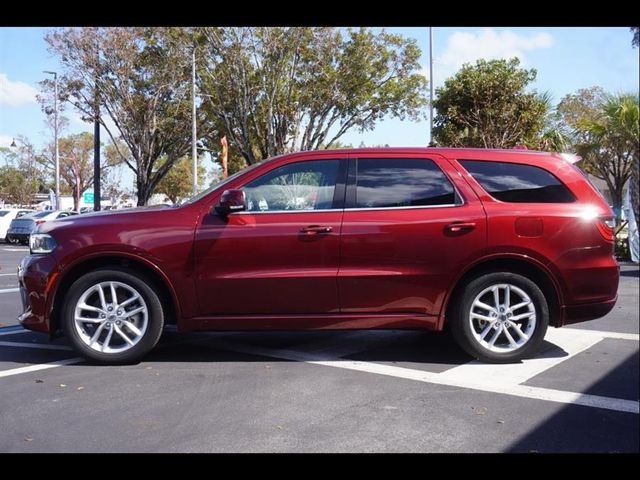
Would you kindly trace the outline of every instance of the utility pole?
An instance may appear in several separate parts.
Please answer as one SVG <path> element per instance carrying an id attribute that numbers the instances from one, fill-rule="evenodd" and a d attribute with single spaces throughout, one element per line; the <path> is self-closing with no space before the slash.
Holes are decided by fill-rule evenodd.
<path id="1" fill-rule="evenodd" d="M 433 84 L 434 86 L 433 77 L 433 36 L 432 27 L 429 27 L 429 75 L 430 97 L 430 121 L 429 146 L 434 146 L 433 135 Z"/>
<path id="2" fill-rule="evenodd" d="M 93 206 L 95 211 L 101 211 L 101 182 L 100 159 L 100 109 L 98 83 L 98 77 L 97 68 L 100 60 L 98 44 L 96 40 L 96 71 L 95 86 L 94 129 L 94 180 L 93 184 L 94 198 Z"/>
<path id="3" fill-rule="evenodd" d="M 195 52 L 195 44 L 192 51 L 192 162 L 193 160 L 192 171 L 193 185 L 192 189 L 195 196 L 198 192 L 197 165 L 197 153 L 196 136 L 197 138 L 196 125 L 196 75 Z"/>
<path id="4" fill-rule="evenodd" d="M 59 156 L 58 127 L 58 91 L 57 72 L 49 71 L 44 71 L 44 73 L 53 75 L 54 79 L 54 132 L 55 154 L 55 210 L 59 209 L 60 203 L 60 190 L 59 179 L 60 175 Z"/>

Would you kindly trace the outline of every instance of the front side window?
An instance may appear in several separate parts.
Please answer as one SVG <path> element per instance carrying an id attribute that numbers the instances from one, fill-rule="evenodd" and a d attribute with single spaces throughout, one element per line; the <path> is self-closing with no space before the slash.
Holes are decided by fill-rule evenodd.
<path id="1" fill-rule="evenodd" d="M 339 160 L 316 160 L 293 163 L 275 169 L 249 183 L 244 187 L 247 203 L 247 211 L 260 212 L 324 210 L 332 208 L 339 166 Z"/>
<path id="2" fill-rule="evenodd" d="M 452 205 L 456 203 L 456 196 L 454 187 L 442 171 L 432 160 L 426 159 L 359 159 L 357 163 L 356 192 L 356 208 L 390 208 L 399 207 Z"/>
<path id="3" fill-rule="evenodd" d="M 568 188 L 553 175 L 549 172 L 541 168 L 529 165 L 502 162 L 467 160 L 458 161 L 489 194 L 498 200 L 505 202 L 524 203 L 567 203 L 574 202 L 575 198 Z"/>

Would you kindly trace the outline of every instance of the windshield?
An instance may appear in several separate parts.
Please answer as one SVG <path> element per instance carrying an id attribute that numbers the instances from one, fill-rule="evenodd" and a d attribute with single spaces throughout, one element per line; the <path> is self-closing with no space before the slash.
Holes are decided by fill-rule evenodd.
<path id="1" fill-rule="evenodd" d="M 41 212 L 35 213 L 28 215 L 29 218 L 41 218 L 46 216 L 52 213 L 52 211 L 46 211 L 46 210 Z"/>
<path id="2" fill-rule="evenodd" d="M 0 210 L 0 217 L 3 217 L 9 213 L 9 211 L 5 210 Z"/>
<path id="3" fill-rule="evenodd" d="M 237 172 L 225 179 L 213 184 L 209 187 L 201 192 L 183 201 L 178 205 L 184 205 L 196 202 L 197 201 L 206 196 L 214 190 L 231 181 L 243 174 L 252 170 L 263 163 L 263 160 L 255 164 Z"/>

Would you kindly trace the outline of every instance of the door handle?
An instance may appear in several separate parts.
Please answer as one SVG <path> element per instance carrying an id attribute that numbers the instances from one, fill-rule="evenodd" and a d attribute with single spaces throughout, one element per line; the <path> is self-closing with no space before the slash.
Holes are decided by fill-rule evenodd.
<path id="1" fill-rule="evenodd" d="M 447 231 L 455 233 L 463 231 L 472 230 L 476 227 L 476 223 L 474 222 L 454 222 L 444 227 Z"/>
<path id="2" fill-rule="evenodd" d="M 328 233 L 332 232 L 333 228 L 330 226 L 311 225 L 301 229 L 300 232 L 306 235 L 314 235 Z"/>

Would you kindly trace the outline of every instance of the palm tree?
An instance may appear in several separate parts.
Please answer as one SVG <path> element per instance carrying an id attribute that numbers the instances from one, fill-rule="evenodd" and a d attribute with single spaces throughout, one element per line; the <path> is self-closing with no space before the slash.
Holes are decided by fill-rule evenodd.
<path id="1" fill-rule="evenodd" d="M 563 123 L 560 115 L 557 110 L 553 105 L 553 100 L 550 92 L 545 92 L 540 95 L 540 98 L 546 108 L 546 112 L 544 122 L 544 127 L 541 133 L 538 148 L 545 151 L 564 152 L 568 150 L 571 146 L 571 137 Z"/>
<path id="2" fill-rule="evenodd" d="M 583 166 L 590 173 L 606 182 L 610 192 L 614 209 L 619 213 L 622 204 L 623 188 L 633 174 L 636 187 L 638 183 L 639 141 L 639 107 L 637 95 L 625 93 L 616 95 L 608 95 L 601 105 L 600 113 L 595 119 L 585 120 L 579 124 L 579 128 L 584 134 L 585 141 L 578 146 L 578 151 L 585 159 Z M 633 188 L 634 196 L 632 200 L 635 215 L 638 215 L 638 195 L 637 188 Z"/>

